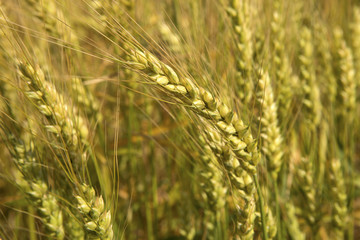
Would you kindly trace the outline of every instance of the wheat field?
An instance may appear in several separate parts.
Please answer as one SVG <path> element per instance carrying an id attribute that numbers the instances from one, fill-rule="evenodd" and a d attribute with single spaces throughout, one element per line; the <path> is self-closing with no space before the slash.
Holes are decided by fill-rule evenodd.
<path id="1" fill-rule="evenodd" d="M 169 240 L 284 239 L 298 240 L 319 239 L 360 239 L 360 2 L 355 0 L 112 0 L 0 0 L 0 240 L 25 239 Z"/>

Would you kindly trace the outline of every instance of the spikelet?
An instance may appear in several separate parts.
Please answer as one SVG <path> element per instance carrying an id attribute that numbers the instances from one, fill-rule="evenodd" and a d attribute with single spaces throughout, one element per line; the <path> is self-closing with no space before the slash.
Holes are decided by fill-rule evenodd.
<path id="1" fill-rule="evenodd" d="M 68 216 L 67 215 L 64 221 L 64 226 L 66 235 L 66 239 L 70 239 L 83 240 L 85 239 L 85 234 L 83 229 L 82 224 L 80 224 L 78 219 L 75 216 L 71 215 Z"/>
<path id="2" fill-rule="evenodd" d="M 168 45 L 170 50 L 175 54 L 179 54 L 183 51 L 183 47 L 180 39 L 178 35 L 175 33 L 173 31 L 169 26 L 169 25 L 164 22 L 160 22 L 159 25 L 159 30 L 162 38 Z"/>
<path id="3" fill-rule="evenodd" d="M 84 111 L 88 117 L 93 119 L 98 122 L 102 122 L 103 118 L 103 117 L 100 111 L 100 105 L 98 101 L 84 85 L 82 80 L 78 77 L 74 77 L 70 80 L 72 81 L 71 87 L 72 85 L 73 95 L 75 96 L 77 105 L 80 109 L 84 110 Z"/>

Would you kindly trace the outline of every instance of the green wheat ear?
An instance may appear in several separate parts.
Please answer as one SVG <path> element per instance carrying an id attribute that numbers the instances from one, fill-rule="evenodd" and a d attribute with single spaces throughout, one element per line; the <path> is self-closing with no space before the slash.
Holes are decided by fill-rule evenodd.
<path id="1" fill-rule="evenodd" d="M 271 62 L 271 69 L 274 73 L 274 81 L 277 87 L 275 90 L 275 95 L 277 98 L 278 103 L 280 124 L 282 125 L 287 122 L 288 122 L 287 115 L 290 111 L 291 103 L 293 99 L 294 92 L 292 92 L 293 82 L 293 77 L 292 76 L 293 72 L 292 68 L 288 54 L 285 50 L 285 40 L 286 36 L 285 27 L 283 8 L 281 0 L 274 0 L 273 3 L 273 10 L 271 22 L 271 26 L 270 41 L 272 53 L 271 56 L 273 59 Z"/>
<path id="2" fill-rule="evenodd" d="M 88 129 L 83 118 L 80 116 L 74 114 L 71 107 L 66 103 L 62 95 L 58 93 L 54 85 L 45 80 L 45 76 L 40 67 L 33 67 L 28 63 L 19 62 L 18 66 L 20 78 L 27 84 L 28 91 L 26 91 L 26 95 L 35 105 L 41 114 L 45 116 L 49 122 L 49 124 L 44 126 L 49 133 L 53 134 L 58 138 L 60 142 L 64 142 L 70 157 L 77 169 L 87 159 L 83 159 L 84 155 L 78 152 L 82 147 L 82 145 L 88 144 Z"/>
<path id="3" fill-rule="evenodd" d="M 338 28 L 334 28 L 334 37 L 335 45 L 337 50 L 336 55 L 336 67 L 338 78 L 338 83 L 339 91 L 338 89 L 339 105 L 339 110 L 342 117 L 345 122 L 351 123 L 354 119 L 354 114 L 356 107 L 356 88 L 355 71 L 353 61 L 353 55 L 351 50 L 348 46 L 344 38 L 342 29 Z"/>
<path id="4" fill-rule="evenodd" d="M 15 173 L 15 182 L 23 193 L 26 194 L 29 201 L 37 210 L 39 214 L 39 218 L 45 227 L 45 234 L 49 236 L 52 239 L 63 240 L 65 235 L 63 225 L 63 214 L 58 200 L 55 196 L 53 192 L 49 189 L 48 185 L 39 168 L 41 162 L 36 156 L 34 143 L 30 140 L 27 144 L 21 139 L 16 138 L 12 133 L 8 132 L 9 128 L 2 126 L 2 127 L 8 143 L 8 148 L 11 153 L 14 162 L 18 169 Z M 13 129 L 17 127 L 13 126 Z"/>
<path id="5" fill-rule="evenodd" d="M 344 233 L 348 219 L 347 198 L 346 191 L 343 174 L 341 168 L 341 162 L 337 159 L 332 159 L 330 162 L 330 167 L 328 177 L 330 192 L 332 199 L 331 203 L 333 208 L 332 218 L 333 232 L 335 239 L 344 239 Z"/>
<path id="6" fill-rule="evenodd" d="M 312 34 L 309 28 L 303 27 L 300 31 L 300 51 L 299 55 L 300 67 L 300 77 L 302 88 L 304 115 L 305 121 L 309 121 L 311 127 L 315 128 L 319 125 L 321 118 L 321 110 L 320 91 L 318 86 L 316 77 L 315 73 L 314 54 L 313 39 Z"/>
<path id="7" fill-rule="evenodd" d="M 266 163 L 267 169 L 274 181 L 277 181 L 279 171 L 283 162 L 283 157 L 284 153 L 283 148 L 283 138 L 279 127 L 278 118 L 278 110 L 277 103 L 274 98 L 274 94 L 268 72 L 264 70 L 261 71 L 258 86 L 257 96 L 259 104 L 260 109 L 262 109 L 262 113 L 260 117 L 261 125 L 261 133 L 262 147 L 261 149 L 267 161 Z"/>
<path id="8" fill-rule="evenodd" d="M 254 232 L 253 228 L 255 216 L 255 200 L 254 195 L 256 190 L 254 182 L 252 178 L 256 171 L 256 167 L 259 161 L 260 155 L 257 149 L 257 141 L 253 137 L 250 131 L 238 117 L 229 107 L 222 103 L 209 92 L 202 88 L 196 86 L 196 84 L 192 79 L 183 77 L 177 73 L 174 69 L 158 60 L 154 55 L 133 46 L 129 46 L 130 51 L 131 62 L 128 63 L 131 68 L 139 71 L 152 82 L 156 84 L 164 90 L 171 98 L 187 107 L 191 111 L 203 118 L 209 123 L 215 126 L 218 132 L 223 135 L 226 145 L 231 149 L 234 156 L 232 169 L 230 173 L 232 183 L 238 189 L 245 185 L 245 189 L 238 192 L 240 196 L 244 199 L 243 207 L 237 209 L 239 218 L 237 227 L 239 235 L 247 239 L 252 238 Z M 246 171 L 238 171 L 232 172 L 239 166 Z"/>
<path id="9" fill-rule="evenodd" d="M 301 158 L 301 162 L 296 171 L 297 184 L 301 192 L 303 201 L 301 203 L 302 210 L 302 214 L 306 221 L 308 226 L 312 229 L 312 235 L 316 235 L 319 227 L 318 224 L 320 214 L 321 215 L 320 211 L 317 211 L 319 208 L 317 200 L 317 193 L 315 187 L 313 173 L 313 165 L 309 158 Z"/>
<path id="10" fill-rule="evenodd" d="M 229 0 L 229 5 L 227 9 L 227 14 L 231 17 L 231 21 L 234 34 L 236 38 L 235 42 L 236 46 L 235 58 L 236 64 L 235 64 L 237 72 L 236 73 L 236 81 L 238 85 L 238 95 L 240 100 L 242 104 L 246 107 L 250 106 L 251 101 L 254 88 L 254 85 L 252 77 L 253 65 L 252 59 L 253 53 L 252 32 L 250 29 L 248 15 L 249 7 L 246 1 L 233 0 Z"/>
<path id="11" fill-rule="evenodd" d="M 359 6 L 355 6 L 353 10 L 353 21 L 350 26 L 351 30 L 351 36 L 352 36 L 351 40 L 351 44 L 353 52 L 354 62 L 354 66 L 356 70 L 357 87 L 359 88 L 360 86 L 360 8 Z"/>
<path id="12" fill-rule="evenodd" d="M 82 215 L 84 223 L 84 229 L 86 233 L 87 238 L 93 239 L 92 238 L 104 240 L 110 240 L 114 239 L 114 235 L 112 227 L 112 220 L 110 211 L 106 210 L 104 201 L 102 196 L 98 197 L 95 194 L 95 190 L 91 187 L 85 184 L 81 186 L 81 194 L 75 196 L 78 203 L 77 207 L 79 211 Z"/>

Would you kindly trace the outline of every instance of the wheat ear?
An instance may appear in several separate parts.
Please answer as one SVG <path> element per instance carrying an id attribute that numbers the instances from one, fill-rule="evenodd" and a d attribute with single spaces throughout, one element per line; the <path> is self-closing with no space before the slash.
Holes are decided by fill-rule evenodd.
<path id="1" fill-rule="evenodd" d="M 296 215 L 296 211 L 295 207 L 292 202 L 287 202 L 285 206 L 287 215 L 286 225 L 290 236 L 291 236 L 291 239 L 298 240 L 304 240 L 306 239 L 305 235 L 303 231 L 301 231 L 299 224 L 298 219 Z"/>
<path id="2" fill-rule="evenodd" d="M 357 87 L 360 87 L 360 8 L 359 6 L 355 6 L 353 10 L 353 21 L 350 27 L 351 27 L 351 33 L 352 38 L 351 39 L 354 61 L 354 66 L 356 70 Z"/>
<path id="3" fill-rule="evenodd" d="M 275 96 L 279 96 L 277 97 L 279 112 L 279 116 L 281 123 L 286 121 L 290 108 L 293 96 L 293 92 L 291 90 L 291 86 L 292 70 L 289 58 L 285 50 L 285 31 L 283 15 L 281 0 L 274 0 L 274 10 L 272 15 L 271 26 L 271 41 L 272 53 L 273 61 L 272 68 L 275 72 L 275 82 L 277 87 L 275 90 Z"/>
<path id="4" fill-rule="evenodd" d="M 254 88 L 251 75 L 252 71 L 252 58 L 253 54 L 252 33 L 250 29 L 246 11 L 248 7 L 247 5 L 248 3 L 244 1 L 234 0 L 229 0 L 229 5 L 227 9 L 227 14 L 231 17 L 232 23 L 233 31 L 236 37 L 236 52 L 235 56 L 236 60 L 236 81 L 239 86 L 239 97 L 244 106 L 248 107 L 250 103 L 252 97 L 252 93 Z"/>
<path id="5" fill-rule="evenodd" d="M 240 209 L 242 221 L 247 223 L 239 227 L 243 235 L 247 238 L 252 237 L 253 233 L 253 224 L 255 204 L 254 193 L 256 189 L 252 178 L 256 172 L 256 167 L 259 161 L 260 155 L 257 149 L 257 141 L 253 137 L 249 129 L 237 115 L 234 111 L 231 111 L 229 107 L 222 103 L 210 93 L 204 89 L 196 86 L 194 82 L 189 78 L 182 77 L 171 67 L 163 63 L 150 53 L 139 49 L 134 46 L 129 46 L 130 51 L 129 54 L 131 61 L 127 62 L 130 68 L 138 70 L 148 79 L 162 88 L 171 98 L 180 103 L 184 104 L 185 107 L 199 116 L 203 117 L 208 123 L 213 124 L 222 135 L 226 144 L 235 155 L 236 159 L 231 162 L 232 168 L 237 170 L 231 173 L 235 178 L 240 178 L 235 175 L 246 174 L 245 178 L 231 182 L 238 188 L 235 181 L 245 182 L 248 187 L 247 192 L 243 197 L 246 199 L 247 214 L 243 216 L 244 212 Z"/>
<path id="6" fill-rule="evenodd" d="M 318 61 L 317 78 L 319 79 L 319 83 L 325 84 L 326 89 L 324 93 L 325 100 L 325 104 L 329 106 L 335 102 L 337 91 L 337 84 L 332 65 L 328 63 L 333 63 L 333 58 L 331 54 L 331 50 L 329 42 L 329 38 L 327 29 L 323 22 L 319 22 L 314 25 L 315 31 L 314 38 L 316 49 L 316 53 Z"/>
<path id="7" fill-rule="evenodd" d="M 85 122 L 81 116 L 75 116 L 72 111 L 72 108 L 66 104 L 62 95 L 58 93 L 54 86 L 45 80 L 45 76 L 42 70 L 38 67 L 33 67 L 28 63 L 19 62 L 18 64 L 19 74 L 22 80 L 26 83 L 29 90 L 25 93 L 27 97 L 34 102 L 40 113 L 44 115 L 50 123 L 44 127 L 47 131 L 56 135 L 61 142 L 63 141 L 69 154 L 70 159 L 75 166 L 79 167 L 79 164 L 86 160 L 84 155 L 78 153 L 79 149 L 88 144 L 87 140 L 88 136 L 88 129 Z"/>
<path id="8" fill-rule="evenodd" d="M 335 46 L 337 50 L 336 58 L 337 62 L 337 66 L 338 78 L 339 79 L 338 84 L 339 88 L 338 93 L 340 100 L 340 106 L 342 119 L 348 123 L 352 123 L 354 119 L 356 106 L 356 92 L 355 71 L 353 63 L 353 57 L 351 49 L 347 45 L 344 39 L 343 32 L 340 28 L 335 28 L 334 32 L 334 36 Z"/>
<path id="9" fill-rule="evenodd" d="M 127 62 L 130 67 L 138 70 L 154 83 L 161 87 L 173 99 L 183 104 L 188 109 L 207 120 L 211 124 L 215 126 L 217 130 L 221 132 L 228 145 L 235 154 L 242 167 L 251 174 L 256 174 L 256 166 L 259 161 L 260 156 L 257 147 L 257 141 L 253 137 L 248 126 L 245 125 L 235 112 L 231 110 L 227 105 L 223 104 L 209 92 L 202 88 L 196 86 L 194 82 L 189 78 L 183 77 L 177 73 L 174 69 L 158 60 L 156 57 L 149 53 L 136 48 L 131 49 L 130 53 L 131 61 Z"/>
<path id="10" fill-rule="evenodd" d="M 234 154 L 224 142 L 220 134 L 211 127 L 207 127 L 205 132 L 208 146 L 216 156 L 217 160 L 224 171 L 224 175 L 228 177 L 231 183 L 234 188 L 232 192 L 235 199 L 234 204 L 235 205 L 237 214 L 236 219 L 237 233 L 239 237 L 246 239 L 251 239 L 254 233 L 255 209 L 255 194 L 256 196 L 254 182 L 250 175 L 239 169 L 239 164 Z"/>
<path id="11" fill-rule="evenodd" d="M 261 122 L 261 131 L 262 147 L 261 149 L 265 156 L 267 161 L 267 168 L 272 178 L 276 181 L 283 161 L 282 160 L 284 153 L 282 150 L 283 140 L 280 130 L 278 122 L 277 108 L 277 104 L 274 98 L 274 95 L 269 76 L 267 71 L 262 70 L 260 73 L 260 79 L 258 85 L 257 97 L 260 104 L 260 108 L 262 109 Z"/>
<path id="12" fill-rule="evenodd" d="M 296 170 L 295 174 L 296 174 L 297 181 L 301 194 L 302 192 L 303 202 L 304 208 L 302 209 L 302 213 L 308 224 L 311 228 L 314 235 L 317 233 L 318 228 L 317 224 L 319 219 L 318 218 L 320 215 L 318 211 L 318 207 L 316 199 L 317 196 L 316 191 L 314 184 L 313 171 L 313 165 L 311 161 L 307 158 L 302 158 L 300 165 Z"/>
<path id="13" fill-rule="evenodd" d="M 261 214 L 260 212 L 256 212 L 256 219 L 255 219 L 257 226 L 258 224 L 257 229 L 264 229 L 267 231 L 267 235 L 268 239 L 274 239 L 277 233 L 277 228 L 276 221 L 273 215 L 271 210 L 267 204 L 266 203 L 264 207 L 264 211 L 265 225 L 266 223 L 265 229 L 262 225 Z"/>
<path id="14" fill-rule="evenodd" d="M 85 87 L 83 82 L 81 78 L 77 77 L 73 77 L 71 80 L 72 82 L 72 86 L 73 94 L 76 98 L 76 102 L 80 109 L 83 109 L 88 117 L 94 119 L 94 121 L 98 122 L 102 122 L 103 118 L 103 116 L 100 111 L 100 104 L 90 91 Z"/>
<path id="15" fill-rule="evenodd" d="M 33 0 L 27 0 L 29 6 L 31 6 L 35 13 L 35 16 L 43 23 L 45 27 L 45 31 L 58 41 L 60 45 L 65 45 L 64 49 L 69 61 L 70 68 L 74 68 L 74 55 L 72 49 L 80 50 L 78 37 L 75 32 L 70 29 L 64 22 L 66 22 L 66 19 L 64 19 L 62 11 L 56 6 L 56 2 L 53 0 L 44 0 L 40 4 Z M 73 92 L 72 96 L 76 99 L 79 108 L 84 110 L 87 116 L 91 117 L 95 120 L 101 122 L 102 118 L 102 115 L 99 110 L 100 109 L 100 105 L 96 98 L 92 94 L 84 85 L 82 80 L 78 77 L 71 78 L 71 83 Z M 56 19 L 56 18 L 62 19 L 60 21 Z M 70 44 L 72 46 L 66 46 Z"/>
<path id="16" fill-rule="evenodd" d="M 52 194 L 43 178 L 39 172 L 35 170 L 39 163 L 35 157 L 34 149 L 34 145 L 31 141 L 27 147 L 24 142 L 16 138 L 10 132 L 5 132 L 9 141 L 9 145 L 8 146 L 13 159 L 19 170 L 15 180 L 20 189 L 28 196 L 30 203 L 36 207 L 40 215 L 40 218 L 45 227 L 47 235 L 52 239 L 60 240 L 64 239 L 63 215 L 56 197 Z"/>
<path id="17" fill-rule="evenodd" d="M 49 191 L 47 186 L 45 182 L 41 180 L 33 180 L 27 181 L 19 177 L 16 181 L 19 186 L 23 192 L 27 194 L 32 204 L 34 204 L 40 214 L 41 220 L 45 226 L 46 232 L 51 239 L 55 239 L 60 240 L 64 239 L 65 233 L 64 235 L 63 220 L 63 215 L 59 207 L 59 204 L 55 196 Z"/>
<path id="18" fill-rule="evenodd" d="M 207 144 L 206 140 L 202 136 L 199 141 L 205 146 L 201 157 L 203 164 L 200 173 L 201 187 L 204 192 L 203 197 L 206 202 L 206 208 L 204 212 L 207 220 L 206 223 L 208 234 L 207 234 L 209 239 L 214 239 L 215 231 L 215 227 L 218 222 L 221 216 L 221 212 L 225 206 L 225 200 L 227 193 L 227 189 L 223 183 L 223 176 L 220 171 L 218 166 L 217 159 L 210 147 Z"/>
<path id="19" fill-rule="evenodd" d="M 314 58 L 313 41 L 312 34 L 309 28 L 303 27 L 300 31 L 300 52 L 299 56 L 300 66 L 300 77 L 302 88 L 303 95 L 303 99 L 304 117 L 310 127 L 315 128 L 319 125 L 321 117 L 321 110 L 320 91 L 317 85 L 316 80 Z"/>
<path id="20" fill-rule="evenodd" d="M 112 228 L 111 211 L 106 210 L 104 201 L 102 196 L 98 197 L 95 194 L 95 190 L 88 185 L 84 184 L 81 187 L 80 192 L 81 194 L 74 196 L 77 200 L 78 204 L 77 205 L 78 209 L 82 215 L 84 222 L 84 229 L 87 235 L 86 237 L 92 239 L 110 240 L 114 239 L 114 236 Z"/>
<path id="21" fill-rule="evenodd" d="M 53 0 L 43 0 L 40 2 L 36 0 L 26 0 L 26 1 L 31 8 L 32 8 L 34 16 L 44 24 L 44 28 L 46 32 L 50 33 L 52 36 L 56 37 L 60 37 L 56 27 L 59 23 L 57 19 L 56 20 L 56 16 L 58 16 L 58 10 Z"/>
<path id="22" fill-rule="evenodd" d="M 64 227 L 66 235 L 67 238 L 69 239 L 84 240 L 85 238 L 85 232 L 84 232 L 82 223 L 80 223 L 78 219 L 79 217 L 72 214 L 65 214 L 64 221 Z"/>
<path id="23" fill-rule="evenodd" d="M 330 192 L 331 193 L 333 210 L 332 215 L 332 223 L 334 227 L 333 231 L 336 239 L 344 239 L 344 232 L 346 227 L 348 214 L 346 189 L 341 167 L 341 162 L 337 158 L 330 160 L 330 166 L 328 175 Z"/>

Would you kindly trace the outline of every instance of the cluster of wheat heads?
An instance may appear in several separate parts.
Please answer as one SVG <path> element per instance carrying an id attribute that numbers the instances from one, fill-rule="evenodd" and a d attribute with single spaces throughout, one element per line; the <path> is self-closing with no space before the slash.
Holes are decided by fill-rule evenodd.
<path id="1" fill-rule="evenodd" d="M 360 103 L 360 5 L 359 1 L 261 0 L 78 0 L 19 0 L 0 2 L 0 239 L 150 239 L 356 239 L 360 237 Z"/>

